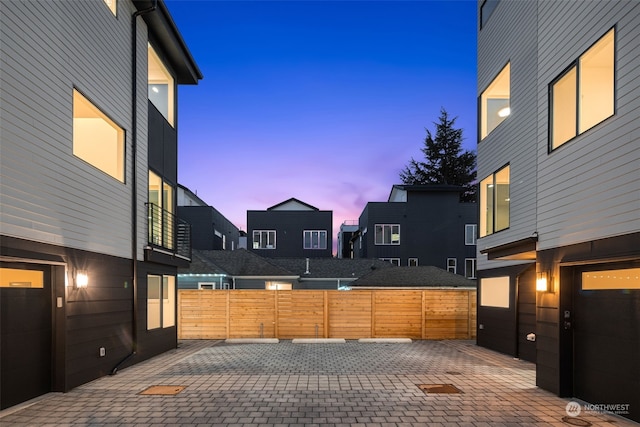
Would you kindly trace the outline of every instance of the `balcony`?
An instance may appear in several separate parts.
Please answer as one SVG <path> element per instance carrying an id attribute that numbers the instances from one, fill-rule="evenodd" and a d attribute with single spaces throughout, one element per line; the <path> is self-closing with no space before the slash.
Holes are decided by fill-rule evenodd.
<path id="1" fill-rule="evenodd" d="M 145 260 L 180 266 L 187 266 L 191 259 L 191 228 L 189 223 L 180 219 L 172 213 L 152 203 L 146 203 L 148 215 L 148 244 L 145 250 Z"/>

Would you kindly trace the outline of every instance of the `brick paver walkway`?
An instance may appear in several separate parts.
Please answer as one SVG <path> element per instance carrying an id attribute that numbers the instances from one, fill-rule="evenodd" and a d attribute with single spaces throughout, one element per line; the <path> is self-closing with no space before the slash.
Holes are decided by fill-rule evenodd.
<path id="1" fill-rule="evenodd" d="M 535 365 L 481 348 L 469 341 L 419 341 L 408 344 L 366 344 L 348 340 L 346 344 L 293 344 L 290 340 L 275 344 L 229 344 L 219 341 L 183 341 L 178 349 L 77 388 L 65 394 L 51 393 L 36 401 L 0 412 L 0 426 L 26 425 L 166 426 L 173 425 L 232 426 L 491 426 L 541 425 L 570 426 L 563 419 L 569 399 L 559 398 L 535 386 Z M 618 416 L 583 411 L 577 418 L 568 419 L 574 426 L 586 421 L 594 425 L 639 426 Z M 153 385 L 187 386 L 180 394 L 170 396 L 142 395 L 138 393 Z M 462 394 L 424 394 L 418 384 L 452 384 L 461 390 Z"/>

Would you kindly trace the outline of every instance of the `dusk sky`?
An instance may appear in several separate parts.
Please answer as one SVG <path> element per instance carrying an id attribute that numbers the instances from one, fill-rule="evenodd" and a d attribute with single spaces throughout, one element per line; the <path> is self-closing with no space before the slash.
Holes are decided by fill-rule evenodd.
<path id="1" fill-rule="evenodd" d="M 209 1 L 167 0 L 166 4 L 204 76 L 199 85 L 179 87 L 179 182 L 218 210 L 242 230 L 246 230 L 246 210 L 262 210 L 293 197 L 323 210 L 333 210 L 334 238 L 343 220 L 356 220 L 368 201 L 386 201 L 393 184 L 400 184 L 399 173 L 412 156 L 421 159 L 426 126 L 434 132 L 441 106 L 458 119 L 456 125 L 464 130 L 464 149 L 476 150 L 476 2 L 471 0 L 427 1 L 278 1 Z"/>

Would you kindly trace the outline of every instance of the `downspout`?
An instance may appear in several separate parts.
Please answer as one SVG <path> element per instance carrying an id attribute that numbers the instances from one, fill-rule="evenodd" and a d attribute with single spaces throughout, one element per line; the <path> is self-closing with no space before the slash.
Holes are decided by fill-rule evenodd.
<path id="1" fill-rule="evenodd" d="M 131 353 L 116 365 L 109 374 L 114 376 L 120 367 L 127 361 L 136 355 L 138 342 L 138 301 L 137 234 L 138 230 L 137 223 L 137 152 L 137 43 L 137 17 L 155 11 L 157 7 L 157 0 L 153 0 L 152 6 L 146 9 L 136 11 L 132 14 L 131 27 L 131 66 L 132 84 L 131 88 L 132 94 L 132 111 L 131 115 L 132 121 L 131 127 L 132 155 L 132 164 L 131 183 L 132 187 L 131 196 L 131 231 L 132 235 L 131 242 L 132 270 L 133 304 L 132 313 L 132 349 Z"/>

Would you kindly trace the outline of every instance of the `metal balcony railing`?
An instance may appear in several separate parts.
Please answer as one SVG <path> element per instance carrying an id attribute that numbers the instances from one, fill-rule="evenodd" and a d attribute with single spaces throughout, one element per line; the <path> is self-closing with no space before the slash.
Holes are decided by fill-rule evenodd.
<path id="1" fill-rule="evenodd" d="M 175 254 L 187 259 L 191 259 L 191 233 L 190 224 L 185 221 L 180 219 L 170 212 L 161 208 L 153 203 L 146 203 L 148 214 L 148 244 L 171 251 Z"/>

